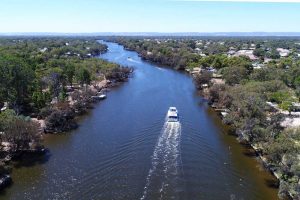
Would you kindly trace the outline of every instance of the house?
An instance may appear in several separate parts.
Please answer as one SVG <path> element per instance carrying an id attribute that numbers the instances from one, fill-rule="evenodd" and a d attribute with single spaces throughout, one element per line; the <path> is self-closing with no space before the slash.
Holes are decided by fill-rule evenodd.
<path id="1" fill-rule="evenodd" d="M 227 53 L 228 56 L 232 56 L 237 53 L 236 52 L 235 50 L 229 50 Z"/>
<path id="2" fill-rule="evenodd" d="M 249 49 L 251 50 L 255 50 L 256 49 L 256 45 L 255 44 L 251 44 Z"/>
<path id="3" fill-rule="evenodd" d="M 296 112 L 300 112 L 300 103 L 293 102 L 292 105 L 292 111 Z"/>
<path id="4" fill-rule="evenodd" d="M 203 45 L 202 40 L 200 40 L 196 42 L 196 45 L 201 46 Z"/>
<path id="5" fill-rule="evenodd" d="M 253 54 L 253 50 L 240 50 L 236 52 L 234 56 L 246 56 L 250 58 L 252 60 L 257 60 L 258 58 Z"/>
<path id="6" fill-rule="evenodd" d="M 290 54 L 290 50 L 281 48 L 277 48 L 276 50 L 278 51 L 280 56 L 282 57 L 286 57 Z"/>
<path id="7" fill-rule="evenodd" d="M 40 49 L 40 52 L 43 53 L 47 51 L 49 49 L 45 47 L 42 49 Z"/>

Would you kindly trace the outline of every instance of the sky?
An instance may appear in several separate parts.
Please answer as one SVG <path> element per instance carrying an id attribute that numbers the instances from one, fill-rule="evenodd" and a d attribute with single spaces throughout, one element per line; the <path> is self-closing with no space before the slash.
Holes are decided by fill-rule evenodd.
<path id="1" fill-rule="evenodd" d="M 300 32 L 300 0 L 262 0 L 223 0 L 144 0 L 0 0 L 0 33 L 28 32 L 80 33 L 107 32 Z"/>

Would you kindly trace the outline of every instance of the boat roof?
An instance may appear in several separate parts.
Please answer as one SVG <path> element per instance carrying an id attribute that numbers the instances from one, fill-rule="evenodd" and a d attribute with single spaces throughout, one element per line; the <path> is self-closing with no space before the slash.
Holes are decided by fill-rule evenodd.
<path id="1" fill-rule="evenodd" d="M 169 107 L 169 109 L 173 109 L 177 110 L 177 108 L 175 107 Z"/>
<path id="2" fill-rule="evenodd" d="M 177 117 L 178 115 L 176 111 L 168 111 L 168 117 Z"/>

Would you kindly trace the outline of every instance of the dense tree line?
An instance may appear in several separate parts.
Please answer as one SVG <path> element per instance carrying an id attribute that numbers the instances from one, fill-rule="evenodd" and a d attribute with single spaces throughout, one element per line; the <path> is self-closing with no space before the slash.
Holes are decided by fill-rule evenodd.
<path id="1" fill-rule="evenodd" d="M 280 48 L 291 50 L 291 56 L 295 59 L 300 59 L 297 54 L 300 52 L 300 42 L 299 38 L 280 38 L 273 37 L 269 38 L 261 37 L 250 38 L 228 37 L 189 37 L 191 38 L 173 37 L 148 38 L 140 37 L 110 37 L 105 39 L 123 44 L 127 49 L 137 51 L 141 57 L 150 61 L 177 69 L 181 70 L 208 65 L 217 68 L 224 63 L 224 58 L 226 58 L 229 51 L 232 50 L 236 51 L 244 49 L 252 49 L 255 56 L 262 60 L 265 58 L 276 59 L 280 58 L 279 52 L 275 49 Z"/>
<path id="2" fill-rule="evenodd" d="M 0 176 L 7 172 L 1 161 L 20 153 L 24 152 L 39 151 L 43 149 L 41 142 L 41 137 L 43 132 L 55 133 L 67 131 L 77 127 L 75 117 L 86 112 L 92 106 L 93 100 L 91 96 L 96 95 L 100 89 L 97 85 L 103 80 L 113 83 L 125 81 L 133 69 L 122 67 L 116 64 L 105 61 L 94 57 L 107 50 L 106 46 L 97 42 L 95 38 L 57 38 L 23 37 L 17 38 L 0 38 L 0 146 Z M 45 127 L 41 127 L 41 124 L 36 120 L 43 120 Z M 34 121 L 30 118 L 36 118 Z"/>
<path id="3" fill-rule="evenodd" d="M 226 109 L 227 113 L 223 120 L 233 128 L 240 139 L 253 145 L 268 161 L 269 168 L 279 174 L 280 178 L 280 195 L 283 196 L 289 193 L 296 197 L 300 195 L 299 176 L 300 178 L 300 161 L 298 156 L 300 151 L 299 140 L 299 129 L 284 129 L 281 124 L 285 117 L 278 109 L 289 111 L 293 111 L 293 103 L 299 102 L 300 94 L 300 63 L 299 59 L 296 55 L 300 50 L 300 38 L 178 38 L 112 38 L 112 40 L 120 43 L 130 50 L 135 50 L 145 59 L 178 69 L 188 69 L 192 70 L 196 67 L 201 68 L 201 73 L 194 75 L 195 83 L 198 89 L 209 87 L 207 96 L 210 104 L 218 108 Z M 236 51 L 250 48 L 254 50 L 253 53 L 260 59 L 253 61 L 244 56 L 228 56 L 227 52 L 232 49 Z M 222 76 L 226 84 L 214 84 L 211 82 L 214 73 Z M 284 48 L 290 50 L 291 54 L 287 57 L 281 58 L 276 48 Z M 273 60 L 263 65 L 263 67 L 255 69 L 253 64 L 256 62 L 262 63 L 265 57 Z M 279 106 L 277 108 L 271 107 L 267 102 L 271 102 Z"/>

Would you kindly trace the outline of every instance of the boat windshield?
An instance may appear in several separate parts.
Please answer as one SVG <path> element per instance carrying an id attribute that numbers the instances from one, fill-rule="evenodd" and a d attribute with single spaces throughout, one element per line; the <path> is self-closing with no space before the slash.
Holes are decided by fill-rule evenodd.
<path id="1" fill-rule="evenodd" d="M 168 118 L 173 119 L 177 119 L 177 116 L 171 116 Z"/>

